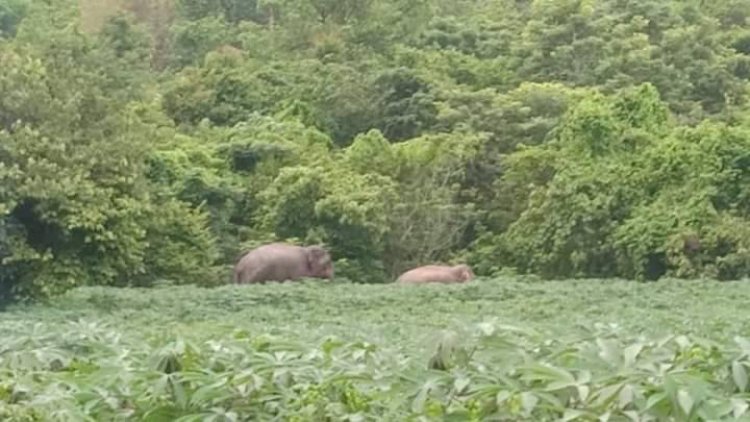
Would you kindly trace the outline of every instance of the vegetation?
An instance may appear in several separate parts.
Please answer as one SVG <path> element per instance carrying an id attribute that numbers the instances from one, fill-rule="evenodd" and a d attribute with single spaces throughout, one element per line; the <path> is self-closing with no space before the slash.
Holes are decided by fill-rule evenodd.
<path id="1" fill-rule="evenodd" d="M 429 1 L 415 0 L 344 1 L 306 0 L 261 1 L 165 0 L 55 1 L 1 0 L 0 5 L 0 280 L 3 298 L 43 298 L 79 285 L 149 286 L 161 280 L 212 285 L 224 283 L 239 252 L 268 240 L 326 243 L 335 257 L 339 276 L 358 282 L 387 282 L 404 269 L 424 262 L 466 260 L 483 276 L 509 270 L 551 278 L 587 277 L 739 279 L 750 274 L 750 118 L 747 93 L 750 74 L 750 7 L 746 1 L 574 0 Z"/>
<path id="2" fill-rule="evenodd" d="M 750 3 L 744 0 L 99 0 L 0 0 L 0 306 L 0 421 L 457 420 L 750 420 L 748 323 L 739 311 L 750 298 L 748 284 L 728 281 L 750 277 Z M 241 252 L 270 240 L 326 244 L 335 260 L 335 281 L 227 287 L 231 267 Z M 480 280 L 463 285 L 407 286 L 389 284 L 405 268 L 440 261 L 470 263 Z M 666 280 L 659 283 L 631 283 L 615 279 Z"/>
<path id="3" fill-rule="evenodd" d="M 625 281 L 584 281 L 550 282 L 503 278 L 458 285 L 407 286 L 308 282 L 208 289 L 188 286 L 145 289 L 85 288 L 73 290 L 43 305 L 9 307 L 0 317 L 0 417 L 12 421 L 133 420 L 155 421 L 306 420 L 559 420 L 747 420 L 750 340 L 739 337 L 750 328 L 741 310 L 750 297 L 749 284 L 700 281 L 639 284 Z"/>

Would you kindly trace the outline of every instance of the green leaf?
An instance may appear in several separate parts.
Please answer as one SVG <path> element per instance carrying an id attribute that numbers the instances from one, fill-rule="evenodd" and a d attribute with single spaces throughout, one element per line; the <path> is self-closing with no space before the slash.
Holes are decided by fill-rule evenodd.
<path id="1" fill-rule="evenodd" d="M 565 381 L 562 381 L 558 382 L 553 382 L 549 383 L 545 389 L 542 391 L 556 391 L 568 388 L 575 386 L 577 386 L 577 383 L 573 382 Z"/>
<path id="2" fill-rule="evenodd" d="M 617 384 L 606 386 L 593 393 L 595 399 L 591 406 L 597 407 L 604 406 L 615 398 L 618 394 L 625 384 L 623 383 L 617 383 Z M 620 404 L 622 408 L 623 403 L 621 400 Z M 630 403 L 629 400 L 625 405 Z"/>
<path id="3" fill-rule="evenodd" d="M 663 401 L 667 399 L 667 397 L 666 393 L 662 392 L 657 392 L 648 397 L 646 405 L 646 409 L 651 409 Z"/>
<path id="4" fill-rule="evenodd" d="M 681 408 L 686 415 L 690 415 L 694 405 L 694 400 L 687 391 L 680 389 L 677 394 L 677 400 Z"/>
<path id="5" fill-rule="evenodd" d="M 580 384 L 585 384 L 591 382 L 592 376 L 591 372 L 588 370 L 582 370 L 579 375 L 577 382 Z"/>
<path id="6" fill-rule="evenodd" d="M 716 399 L 714 400 L 710 400 L 708 404 L 704 403 L 702 407 L 710 407 L 712 412 L 715 416 L 708 419 L 719 419 L 726 416 L 732 412 L 733 408 L 732 402 L 730 400 Z M 702 413 L 700 417 L 704 417 Z"/>
<path id="7" fill-rule="evenodd" d="M 731 401 L 733 408 L 732 413 L 735 418 L 738 418 L 746 414 L 750 405 L 747 400 L 744 399 L 732 398 Z"/>
<path id="8" fill-rule="evenodd" d="M 498 392 L 496 396 L 495 401 L 497 405 L 501 405 L 507 401 L 512 395 L 512 393 L 506 390 L 505 390 Z"/>
<path id="9" fill-rule="evenodd" d="M 455 391 L 459 393 L 459 394 L 464 391 L 467 386 L 471 383 L 471 380 L 467 377 L 458 377 L 454 382 L 454 387 Z"/>
<path id="10" fill-rule="evenodd" d="M 739 345 L 743 352 L 746 356 L 750 356 L 750 340 L 743 337 L 738 336 L 734 338 L 735 342 Z"/>
<path id="11" fill-rule="evenodd" d="M 635 398 L 634 386 L 630 384 L 625 384 L 620 391 L 618 396 L 620 408 L 624 408 L 634 402 Z M 659 392 L 649 398 L 649 404 L 655 396 L 659 397 Z M 666 398 L 666 396 L 662 394 L 662 398 Z M 651 406 L 647 404 L 647 408 L 650 408 Z"/>
<path id="12" fill-rule="evenodd" d="M 632 365 L 635 361 L 637 357 L 643 349 L 644 345 L 639 343 L 626 347 L 623 354 L 624 356 L 625 365 Z"/>
<path id="13" fill-rule="evenodd" d="M 588 398 L 589 396 L 590 388 L 586 385 L 578 385 L 577 387 L 579 395 L 581 401 L 585 402 Z"/>
<path id="14" fill-rule="evenodd" d="M 185 409 L 187 405 L 187 396 L 183 387 L 182 382 L 178 377 L 172 377 L 170 374 L 171 380 L 171 384 L 173 389 L 175 400 L 179 408 Z"/>
<path id="15" fill-rule="evenodd" d="M 582 410 L 572 409 L 566 409 L 561 420 L 564 422 L 570 421 L 586 416 L 586 412 L 580 411 Z"/>
<path id="16" fill-rule="evenodd" d="M 165 405 L 163 406 L 158 406 L 148 410 L 143 417 L 143 421 L 148 422 L 161 422 L 173 420 L 177 419 L 179 414 L 177 410 L 172 406 Z"/>
<path id="17" fill-rule="evenodd" d="M 629 411 L 622 412 L 633 421 L 636 422 L 640 422 L 642 419 L 637 411 L 633 410 L 629 410 Z"/>
<path id="18" fill-rule="evenodd" d="M 445 415 L 440 419 L 443 421 L 447 421 L 462 422 L 466 421 L 470 419 L 468 410 L 462 409 L 461 410 L 457 410 L 449 413 Z"/>
<path id="19" fill-rule="evenodd" d="M 524 367 L 524 377 L 529 379 L 565 383 L 569 383 L 570 386 L 575 383 L 575 378 L 573 374 L 564 369 L 555 367 L 551 365 L 535 363 Z"/>
<path id="20" fill-rule="evenodd" d="M 528 392 L 524 392 L 520 394 L 522 406 L 526 414 L 532 414 L 532 413 L 539 401 L 538 397 L 532 393 Z"/>
<path id="21" fill-rule="evenodd" d="M 740 392 L 746 391 L 748 384 L 748 375 L 745 367 L 742 363 L 735 360 L 732 363 L 732 376 L 734 381 Z"/>
<path id="22" fill-rule="evenodd" d="M 599 356 L 606 362 L 611 365 L 619 365 L 620 358 L 619 345 L 614 340 L 597 339 L 596 342 L 600 349 Z"/>

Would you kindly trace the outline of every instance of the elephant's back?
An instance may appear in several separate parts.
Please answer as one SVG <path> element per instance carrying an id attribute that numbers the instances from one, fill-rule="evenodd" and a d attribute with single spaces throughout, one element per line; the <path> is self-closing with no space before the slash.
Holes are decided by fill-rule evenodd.
<path id="1" fill-rule="evenodd" d="M 235 279 L 241 282 L 259 282 L 271 280 L 284 279 L 294 275 L 303 252 L 303 248 L 297 246 L 280 243 L 275 243 L 260 246 L 247 252 L 237 263 L 235 269 Z"/>
<path id="2" fill-rule="evenodd" d="M 239 263 L 245 262 L 249 263 L 261 261 L 267 261 L 277 259 L 283 259 L 286 257 L 295 256 L 301 253 L 302 248 L 294 245 L 289 245 L 281 243 L 271 243 L 273 244 L 268 244 L 257 247 L 247 252 L 240 258 Z"/>
<path id="3" fill-rule="evenodd" d="M 451 279 L 451 274 L 450 267 L 435 265 L 427 265 L 410 270 L 402 274 L 397 280 L 398 282 L 403 283 L 435 282 L 445 281 Z"/>

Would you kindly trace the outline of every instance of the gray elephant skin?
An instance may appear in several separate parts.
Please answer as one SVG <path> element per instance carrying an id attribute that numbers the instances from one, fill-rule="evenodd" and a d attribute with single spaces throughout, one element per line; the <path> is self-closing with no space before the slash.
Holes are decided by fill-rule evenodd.
<path id="1" fill-rule="evenodd" d="M 273 243 L 258 247 L 246 253 L 236 264 L 234 270 L 234 282 L 238 284 L 257 283 L 262 283 L 270 281 L 279 281 L 296 280 L 302 278 L 309 278 L 332 279 L 334 274 L 332 258 L 328 251 L 320 246 L 301 246 L 279 243 Z"/>
<path id="2" fill-rule="evenodd" d="M 399 276 L 397 280 L 398 283 L 428 283 L 432 282 L 441 283 L 461 283 L 471 281 L 475 276 L 473 272 L 469 266 L 464 264 L 454 266 L 440 265 L 427 265 L 412 269 Z"/>

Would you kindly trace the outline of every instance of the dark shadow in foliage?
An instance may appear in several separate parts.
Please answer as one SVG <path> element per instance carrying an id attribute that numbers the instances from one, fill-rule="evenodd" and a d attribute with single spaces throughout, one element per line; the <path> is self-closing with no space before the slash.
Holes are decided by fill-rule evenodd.
<path id="1" fill-rule="evenodd" d="M 0 310 L 5 304 L 17 299 L 16 290 L 24 277 L 33 276 L 35 267 L 27 261 L 17 261 L 7 264 L 2 261 L 12 255 L 12 239 L 24 239 L 28 245 L 37 252 L 42 253 L 53 248 L 58 244 L 65 242 L 65 237 L 60 227 L 41 219 L 36 208 L 40 206 L 38 201 L 31 199 L 27 199 L 15 207 L 9 215 L 0 221 Z"/>
<path id="2" fill-rule="evenodd" d="M 431 24 L 430 28 L 423 33 L 421 41 L 423 45 L 445 50 L 454 50 L 459 51 L 465 54 L 475 54 L 481 37 L 475 28 L 462 28 L 462 25 L 453 17 L 448 18 L 440 18 Z"/>
<path id="3" fill-rule="evenodd" d="M 14 37 L 18 26 L 26 14 L 28 1 L 26 0 L 3 0 L 0 4 L 0 39 L 5 38 L 10 38 Z"/>
<path id="4" fill-rule="evenodd" d="M 23 229 L 26 234 L 27 243 L 33 248 L 40 252 L 60 244 L 64 242 L 64 236 L 62 230 L 57 226 L 41 219 L 38 214 L 37 209 L 40 205 L 38 202 L 32 199 L 28 199 L 18 204 L 11 214 L 11 219 L 17 222 Z"/>
<path id="5" fill-rule="evenodd" d="M 643 275 L 644 280 L 653 281 L 657 281 L 667 273 L 667 258 L 666 254 L 662 252 L 652 253 L 647 256 Z"/>
<path id="6" fill-rule="evenodd" d="M 411 70 L 402 67 L 397 69 L 385 71 L 375 82 L 376 92 L 380 93 L 377 101 L 380 117 L 377 126 L 390 141 L 400 141 L 417 137 L 437 123 L 437 109 L 434 96 L 431 91 L 431 87 Z"/>
<path id="7" fill-rule="evenodd" d="M 268 22 L 268 16 L 259 5 L 257 0 L 178 0 L 177 5 L 180 14 L 190 20 L 197 20 L 208 17 L 222 17 L 226 22 L 234 24 L 244 21 L 252 21 L 257 23 L 264 24 Z"/>
<path id="8" fill-rule="evenodd" d="M 230 146 L 222 148 L 222 153 L 229 158 L 231 165 L 233 171 L 243 173 L 252 173 L 261 162 L 268 159 L 279 160 L 289 156 L 290 151 L 282 146 L 263 143 L 265 144 L 233 144 Z"/>
<path id="9" fill-rule="evenodd" d="M 750 55 L 750 32 L 746 32 L 739 36 L 732 42 L 731 47 L 736 50 L 736 51 L 745 55 Z"/>

